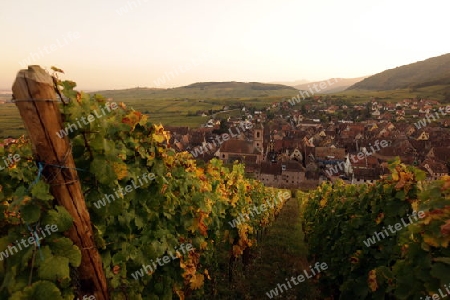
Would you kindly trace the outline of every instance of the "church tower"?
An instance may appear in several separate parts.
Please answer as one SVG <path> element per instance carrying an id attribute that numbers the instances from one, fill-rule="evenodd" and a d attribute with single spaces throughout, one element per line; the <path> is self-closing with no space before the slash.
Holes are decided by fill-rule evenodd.
<path id="1" fill-rule="evenodd" d="M 255 126 L 253 134 L 253 147 L 257 149 L 258 149 L 259 153 L 263 151 L 263 129 L 261 124 L 257 124 L 259 125 Z"/>

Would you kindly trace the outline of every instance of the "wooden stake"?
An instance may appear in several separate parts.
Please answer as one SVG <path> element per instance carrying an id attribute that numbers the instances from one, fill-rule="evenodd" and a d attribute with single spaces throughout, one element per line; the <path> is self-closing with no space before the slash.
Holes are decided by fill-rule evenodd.
<path id="1" fill-rule="evenodd" d="M 69 238 L 80 248 L 82 255 L 82 261 L 78 270 L 81 286 L 77 293 L 78 297 L 94 295 L 97 300 L 109 300 L 105 275 L 103 270 L 101 258 L 94 242 L 90 216 L 87 209 L 71 152 L 71 148 L 67 137 L 61 138 L 56 135 L 62 128 L 62 119 L 52 77 L 39 66 L 29 66 L 27 70 L 19 70 L 12 88 L 15 100 L 26 129 L 31 140 L 34 154 L 36 160 L 45 163 L 45 167 L 42 173 L 47 182 L 51 185 L 50 190 L 59 205 L 64 206 L 71 215 L 74 222 L 68 233 Z M 64 166 L 65 168 L 53 167 L 55 166 Z"/>

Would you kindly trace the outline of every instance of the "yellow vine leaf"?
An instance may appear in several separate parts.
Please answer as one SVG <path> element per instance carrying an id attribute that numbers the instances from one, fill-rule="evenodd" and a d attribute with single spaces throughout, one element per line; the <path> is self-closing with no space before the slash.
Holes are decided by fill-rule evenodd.
<path id="1" fill-rule="evenodd" d="M 156 141 L 158 143 L 163 143 L 165 139 L 163 135 L 157 134 L 153 134 L 152 137 L 152 139 Z"/>
<path id="2" fill-rule="evenodd" d="M 369 273 L 368 280 L 368 284 L 371 291 L 374 292 L 378 289 L 378 286 L 376 278 L 376 270 L 371 270 Z"/>
<path id="3" fill-rule="evenodd" d="M 392 174 L 392 178 L 394 181 L 398 181 L 399 179 L 399 175 L 395 170 Z"/>
<path id="4" fill-rule="evenodd" d="M 439 241 L 435 238 L 430 236 L 424 236 L 423 239 L 424 242 L 429 245 L 435 247 L 439 247 L 440 245 Z"/>
<path id="5" fill-rule="evenodd" d="M 122 118 L 122 123 L 128 124 L 129 125 L 134 129 L 137 124 L 141 121 L 143 115 L 142 114 L 142 113 L 135 111 L 133 111 L 129 113 L 129 114 Z"/>
<path id="6" fill-rule="evenodd" d="M 439 179 L 444 181 L 444 182 L 441 188 L 442 191 L 448 190 L 450 187 L 450 177 L 449 175 L 445 175 L 443 176 Z"/>
<path id="7" fill-rule="evenodd" d="M 204 282 L 204 275 L 202 274 L 194 274 L 192 278 L 190 280 L 190 288 L 194 290 L 198 289 L 202 287 Z"/>
<path id="8" fill-rule="evenodd" d="M 116 175 L 117 175 L 118 180 L 120 180 L 124 178 L 128 175 L 128 172 L 126 164 L 120 163 L 113 163 L 112 166 Z"/>
<path id="9" fill-rule="evenodd" d="M 181 290 L 176 289 L 175 292 L 179 298 L 179 300 L 185 300 L 185 295 L 183 291 Z"/>
<path id="10" fill-rule="evenodd" d="M 200 249 L 202 250 L 206 250 L 207 248 L 208 243 L 205 241 L 204 241 L 200 243 Z"/>
<path id="11" fill-rule="evenodd" d="M 210 278 L 209 273 L 207 269 L 205 269 L 204 272 L 205 276 L 210 280 L 211 280 L 211 276 Z"/>
<path id="12" fill-rule="evenodd" d="M 203 212 L 199 212 L 200 216 L 198 218 L 196 222 L 199 230 L 202 235 L 207 236 L 207 232 L 208 228 L 204 222 L 204 218 L 205 220 L 207 218 L 207 214 Z"/>
<path id="13" fill-rule="evenodd" d="M 384 218 L 384 213 L 380 213 L 377 218 L 376 220 L 376 224 L 380 224 L 381 222 Z"/>
<path id="14" fill-rule="evenodd" d="M 238 245 L 233 245 L 233 253 L 234 257 L 237 257 L 243 254 L 243 249 Z"/>
<path id="15" fill-rule="evenodd" d="M 170 139 L 170 134 L 168 131 L 164 131 L 164 129 L 162 125 L 161 124 L 159 125 L 154 125 L 155 133 L 152 134 L 152 138 L 158 143 L 162 143 L 165 141 L 169 141 Z"/>
<path id="16" fill-rule="evenodd" d="M 190 276 L 194 276 L 196 272 L 196 268 L 191 259 L 186 259 L 188 260 L 184 261 L 181 259 L 180 260 L 180 267 L 184 270 L 183 277 L 186 278 L 190 278 Z"/>
<path id="17" fill-rule="evenodd" d="M 411 208 L 412 206 L 413 211 L 418 211 L 419 209 L 419 202 L 416 200 L 411 203 Z"/>

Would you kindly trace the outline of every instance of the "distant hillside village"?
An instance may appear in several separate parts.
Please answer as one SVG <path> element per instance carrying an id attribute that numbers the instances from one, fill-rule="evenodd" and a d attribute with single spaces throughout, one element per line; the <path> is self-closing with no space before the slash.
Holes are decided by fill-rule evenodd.
<path id="1" fill-rule="evenodd" d="M 313 101 L 300 107 L 296 106 L 292 107 L 287 101 L 275 103 L 263 111 L 246 112 L 240 117 L 230 117 L 226 120 L 210 119 L 200 128 L 191 129 L 187 127 L 165 127 L 171 134 L 171 145 L 178 151 L 188 151 L 198 159 L 206 161 L 216 157 L 227 163 L 238 161 L 244 163 L 248 176 L 258 179 L 268 186 L 287 188 L 313 188 L 322 181 L 340 178 L 348 182 L 358 183 L 373 182 L 388 173 L 387 162 L 398 157 L 406 164 L 414 165 L 425 171 L 429 179 L 435 179 L 449 173 L 450 151 L 450 130 L 448 130 L 450 109 L 436 101 L 407 99 L 395 104 L 377 102 L 374 98 L 363 105 L 344 105 L 328 104 L 317 97 Z"/>

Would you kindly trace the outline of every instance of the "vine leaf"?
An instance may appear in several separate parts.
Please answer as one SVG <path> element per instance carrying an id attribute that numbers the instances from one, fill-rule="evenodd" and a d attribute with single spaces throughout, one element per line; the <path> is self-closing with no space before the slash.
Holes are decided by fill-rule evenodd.
<path id="1" fill-rule="evenodd" d="M 22 291 L 14 293 L 9 299 L 12 300 L 24 300 L 28 299 L 39 300 L 50 300 L 48 299 L 57 300 L 63 300 L 61 293 L 55 284 L 51 282 L 42 280 L 34 283 L 29 287 L 27 287 Z"/>
<path id="2" fill-rule="evenodd" d="M 47 215 L 43 218 L 43 224 L 46 225 L 46 224 L 51 225 L 56 225 L 58 229 L 58 232 L 63 232 L 67 230 L 71 227 L 73 223 L 73 219 L 69 213 L 64 207 L 60 206 L 56 206 L 54 210 L 49 210 Z"/>
<path id="3" fill-rule="evenodd" d="M 437 263 L 433 265 L 431 269 L 430 274 L 431 275 L 442 280 L 444 282 L 450 282 L 450 266 L 442 263 Z"/>
<path id="4" fill-rule="evenodd" d="M 41 208 L 38 206 L 33 204 L 29 204 L 24 206 L 21 208 L 21 215 L 24 221 L 28 224 L 34 223 L 38 221 L 40 219 L 41 213 Z"/>
<path id="5" fill-rule="evenodd" d="M 57 256 L 53 256 L 44 260 L 39 269 L 39 276 L 41 279 L 45 279 L 53 281 L 68 279 L 70 278 L 69 268 L 68 263 L 69 265 L 69 259 L 64 257 Z"/>
<path id="6" fill-rule="evenodd" d="M 42 200 L 52 200 L 53 198 L 49 191 L 49 185 L 42 181 L 38 181 L 32 188 L 31 191 L 32 196 L 35 198 Z"/>
<path id="7" fill-rule="evenodd" d="M 105 159 L 99 158 L 95 158 L 92 162 L 90 166 L 90 170 L 95 176 L 99 182 L 103 184 L 108 185 L 112 182 L 114 182 L 117 178 L 116 174 L 115 176 L 114 170 L 111 166 Z"/>
<path id="8" fill-rule="evenodd" d="M 201 288 L 203 286 L 204 280 L 204 275 L 202 274 L 194 274 L 192 278 L 190 280 L 190 285 L 191 289 L 195 290 Z"/>
<path id="9" fill-rule="evenodd" d="M 73 243 L 70 239 L 64 237 L 62 238 L 57 238 L 49 241 L 49 245 L 54 255 L 58 255 L 58 256 L 67 258 L 69 259 L 69 263 L 74 267 L 78 267 L 81 263 L 81 251 Z"/>

